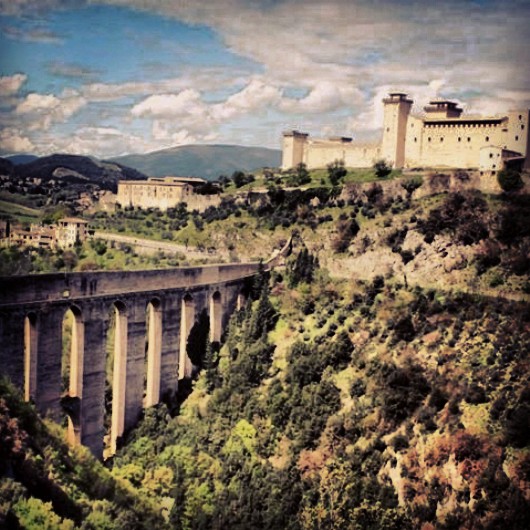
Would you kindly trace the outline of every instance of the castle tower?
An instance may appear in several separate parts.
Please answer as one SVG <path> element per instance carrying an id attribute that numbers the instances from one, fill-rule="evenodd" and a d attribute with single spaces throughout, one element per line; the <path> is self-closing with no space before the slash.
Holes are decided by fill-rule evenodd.
<path id="1" fill-rule="evenodd" d="M 295 167 L 300 163 L 303 162 L 304 148 L 308 138 L 308 134 L 292 130 L 294 131 L 283 132 L 282 157 L 282 170 L 286 170 Z"/>
<path id="2" fill-rule="evenodd" d="M 383 133 L 383 137 L 381 147 L 381 157 L 396 168 L 402 168 L 405 164 L 405 145 L 407 121 L 413 101 L 407 98 L 407 94 L 399 92 L 391 92 L 388 98 L 383 99 L 384 106 Z"/>

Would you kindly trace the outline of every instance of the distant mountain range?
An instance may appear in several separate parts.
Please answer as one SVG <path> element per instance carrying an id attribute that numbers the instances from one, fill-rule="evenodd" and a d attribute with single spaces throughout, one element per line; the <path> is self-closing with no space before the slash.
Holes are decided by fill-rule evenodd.
<path id="1" fill-rule="evenodd" d="M 163 176 L 167 175 L 184 176 L 197 176 L 212 180 L 222 175 L 230 176 L 235 170 L 252 171 L 265 167 L 278 167 L 281 162 L 281 151 L 267 148 L 229 145 L 188 145 L 175 147 L 140 155 L 128 155 L 112 158 L 111 161 L 136 169 L 150 176 Z"/>
<path id="2" fill-rule="evenodd" d="M 281 151 L 266 148 L 229 145 L 185 145 L 144 154 L 133 154 L 112 158 L 107 161 L 101 161 L 96 158 L 76 155 L 57 154 L 41 157 L 29 154 L 14 155 L 0 158 L 0 174 L 11 175 L 25 179 L 40 178 L 45 181 L 58 178 L 73 183 L 91 183 L 100 185 L 103 189 L 115 189 L 118 180 L 145 179 L 149 176 L 196 176 L 212 180 L 222 175 L 230 176 L 234 171 L 244 171 L 249 172 L 266 167 L 279 167 L 281 162 Z"/>

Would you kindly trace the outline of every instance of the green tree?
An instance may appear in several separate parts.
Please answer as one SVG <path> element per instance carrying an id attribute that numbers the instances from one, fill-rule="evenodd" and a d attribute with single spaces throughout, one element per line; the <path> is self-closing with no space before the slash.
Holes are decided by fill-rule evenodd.
<path id="1" fill-rule="evenodd" d="M 343 160 L 335 160 L 335 161 L 327 165 L 327 170 L 329 179 L 332 185 L 335 186 L 339 184 L 343 180 L 347 173 Z"/>
<path id="2" fill-rule="evenodd" d="M 186 351 L 192 363 L 202 369 L 209 339 L 210 320 L 206 309 L 203 309 L 197 319 L 190 331 L 188 338 Z"/>
<path id="3" fill-rule="evenodd" d="M 249 339 L 252 341 L 257 340 L 273 329 L 278 318 L 277 312 L 271 302 L 269 296 L 269 289 L 268 284 L 264 284 L 262 290 L 256 309 L 252 315 L 249 330 Z"/>
<path id="4" fill-rule="evenodd" d="M 512 169 L 504 169 L 499 172 L 497 176 L 497 180 L 502 190 L 507 193 L 516 191 L 522 188 L 524 184 L 521 177 L 520 173 L 516 170 Z"/>
<path id="5" fill-rule="evenodd" d="M 247 183 L 247 179 L 245 175 L 242 171 L 235 171 L 232 175 L 232 180 L 237 189 L 241 187 Z"/>
<path id="6" fill-rule="evenodd" d="M 312 254 L 305 248 L 298 253 L 295 259 L 290 261 L 287 265 L 287 274 L 289 287 L 295 287 L 300 283 L 304 282 L 310 284 L 313 280 L 315 270 L 317 269 L 319 265 L 318 258 Z"/>
<path id="7" fill-rule="evenodd" d="M 379 178 L 383 178 L 387 176 L 391 173 L 392 169 L 391 167 L 387 165 L 386 161 L 383 159 L 376 161 L 373 166 L 374 171 L 378 179 Z"/>
<path id="8" fill-rule="evenodd" d="M 311 182 L 311 177 L 309 172 L 305 163 L 299 163 L 296 167 L 294 173 L 289 180 L 290 185 L 299 186 Z"/>
<path id="9" fill-rule="evenodd" d="M 406 180 L 401 183 L 401 187 L 404 188 L 407 193 L 407 197 L 410 199 L 414 191 L 420 187 L 421 187 L 422 183 L 422 181 L 421 177 L 417 178 L 411 178 Z"/>

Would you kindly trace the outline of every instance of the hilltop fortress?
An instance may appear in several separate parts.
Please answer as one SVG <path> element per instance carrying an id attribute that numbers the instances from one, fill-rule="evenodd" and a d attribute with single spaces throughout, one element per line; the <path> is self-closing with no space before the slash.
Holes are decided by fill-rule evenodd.
<path id="1" fill-rule="evenodd" d="M 282 169 L 288 169 L 304 162 L 308 168 L 321 168 L 336 160 L 342 160 L 346 166 L 352 168 L 371 167 L 376 160 L 383 159 L 396 168 L 411 168 L 442 167 L 480 170 L 481 174 L 493 175 L 507 165 L 530 168 L 530 159 L 527 155 L 530 149 L 530 139 L 528 132 L 530 110 L 509 112 L 506 116 L 482 117 L 462 116 L 462 110 L 454 101 L 433 99 L 424 109 L 425 113 L 419 116 L 410 114 L 413 101 L 403 92 L 393 92 L 383 100 L 384 112 L 382 141 L 375 145 L 359 144 L 346 137 L 334 137 L 327 139 L 311 139 L 308 134 L 292 130 L 283 134 Z"/>

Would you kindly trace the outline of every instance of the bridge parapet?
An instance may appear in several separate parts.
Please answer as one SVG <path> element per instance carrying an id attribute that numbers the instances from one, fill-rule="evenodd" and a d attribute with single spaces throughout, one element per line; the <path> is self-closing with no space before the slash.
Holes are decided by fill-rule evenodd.
<path id="1" fill-rule="evenodd" d="M 189 267 L 166 269 L 131 271 L 102 271 L 40 274 L 9 277 L 0 277 L 0 306 L 5 305 L 55 301 L 125 293 L 187 288 L 203 285 L 222 283 L 240 279 L 254 275 L 259 269 L 259 263 L 237 263 L 233 264 L 207 265 L 199 267 Z"/>

